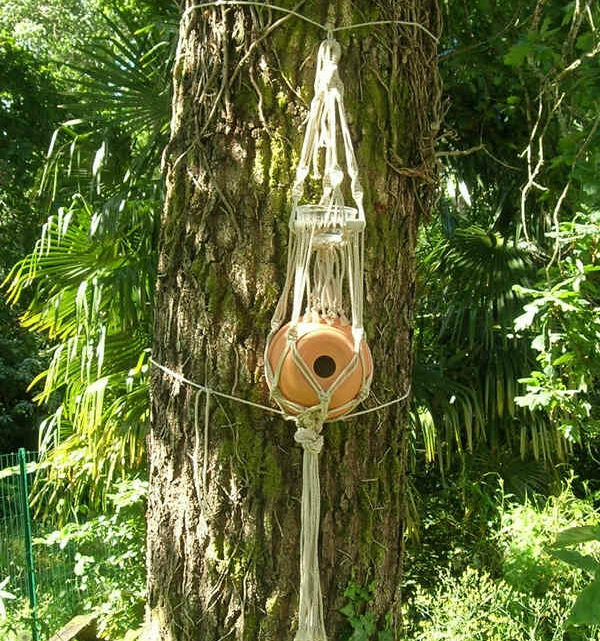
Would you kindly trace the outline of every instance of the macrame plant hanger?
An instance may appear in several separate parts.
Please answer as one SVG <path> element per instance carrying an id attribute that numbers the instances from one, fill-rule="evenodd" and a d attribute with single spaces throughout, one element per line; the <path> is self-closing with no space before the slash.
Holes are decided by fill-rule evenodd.
<path id="1" fill-rule="evenodd" d="M 301 512 L 300 585 L 298 625 L 295 641 L 326 641 L 318 560 L 318 544 L 320 509 L 318 457 L 323 445 L 322 429 L 324 422 L 335 419 L 349 412 L 368 395 L 373 369 L 370 351 L 365 341 L 363 325 L 363 272 L 365 219 L 363 207 L 363 193 L 343 103 L 344 88 L 338 73 L 340 46 L 330 32 L 318 51 L 314 90 L 302 149 L 293 187 L 287 269 L 285 284 L 273 317 L 265 351 L 265 374 L 272 396 L 287 416 L 298 424 L 295 439 L 303 448 L 303 483 Z M 322 179 L 322 194 L 318 203 L 300 204 L 304 191 L 304 184 L 311 168 L 313 177 Z M 341 136 L 354 207 L 345 206 L 342 188 L 345 175 L 338 158 L 338 130 Z M 287 315 L 291 297 L 291 314 Z"/>

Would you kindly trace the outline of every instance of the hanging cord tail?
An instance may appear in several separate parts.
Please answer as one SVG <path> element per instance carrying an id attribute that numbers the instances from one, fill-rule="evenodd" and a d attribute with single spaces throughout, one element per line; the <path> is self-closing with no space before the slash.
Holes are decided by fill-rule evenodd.
<path id="1" fill-rule="evenodd" d="M 301 414 L 296 421 L 298 427 L 294 438 L 303 448 L 303 482 L 301 512 L 300 558 L 300 586 L 298 627 L 294 641 L 327 641 L 325 630 L 319 569 L 318 550 L 320 507 L 319 456 L 323 446 L 323 437 L 321 433 L 326 412 L 326 406 L 324 411 L 320 408 L 309 410 Z"/>

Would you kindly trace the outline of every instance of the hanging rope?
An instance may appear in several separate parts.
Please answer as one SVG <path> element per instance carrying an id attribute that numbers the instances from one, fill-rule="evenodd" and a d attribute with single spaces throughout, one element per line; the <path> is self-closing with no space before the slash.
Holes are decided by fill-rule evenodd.
<path id="1" fill-rule="evenodd" d="M 149 360 L 152 364 L 175 380 L 190 386 L 203 392 L 244 404 L 272 413 L 282 415 L 283 413 L 281 410 L 268 406 L 256 403 L 240 397 L 221 392 L 195 382 L 191 380 L 150 358 Z"/>
<path id="2" fill-rule="evenodd" d="M 360 183 L 357 164 L 344 107 L 344 87 L 337 70 L 342 48 L 333 38 L 327 38 L 319 47 L 314 85 L 314 96 L 311 102 L 303 144 L 292 190 L 292 205 L 289 223 L 290 235 L 286 281 L 273 317 L 265 349 L 265 375 L 273 398 L 287 414 L 298 415 L 312 408 L 296 402 L 281 392 L 280 377 L 285 363 L 290 357 L 312 389 L 320 407 L 328 407 L 332 397 L 357 370 L 361 370 L 361 385 L 357 393 L 341 405 L 336 405 L 334 417 L 349 412 L 368 395 L 373 372 L 365 361 L 363 318 L 363 274 L 365 217 L 363 203 L 363 189 Z M 341 325 L 352 323 L 353 357 L 336 376 L 335 382 L 325 389 L 301 355 L 297 346 L 299 323 L 312 317 L 333 322 L 339 319 Z M 273 365 L 269 356 L 273 342 L 286 319 L 289 295 L 292 294 L 292 305 L 286 344 Z M 300 204 L 304 191 L 304 184 L 311 170 L 313 177 L 321 177 L 323 190 L 318 204 Z M 355 207 L 345 207 L 342 186 L 345 175 L 339 161 L 337 144 L 338 130 L 341 134 L 346 170 Z M 349 293 L 350 311 L 346 313 L 343 302 L 345 285 Z M 321 156 L 324 162 L 322 172 L 320 165 Z"/>
<path id="3" fill-rule="evenodd" d="M 300 558 L 300 587 L 298 621 L 298 629 L 294 641 L 327 641 L 324 623 L 318 556 L 318 545 L 320 513 L 319 455 L 323 446 L 323 437 L 320 433 L 325 416 L 321 414 L 307 412 L 296 420 L 298 427 L 293 438 L 303 447 L 303 481 L 301 509 Z"/>
<path id="4" fill-rule="evenodd" d="M 318 558 L 318 545 L 320 518 L 320 492 L 318 458 L 323 445 L 322 431 L 324 422 L 352 409 L 368 395 L 373 369 L 364 339 L 363 320 L 363 273 L 365 217 L 363 205 L 363 192 L 344 108 L 344 88 L 338 72 L 341 49 L 328 27 L 328 38 L 320 44 L 317 58 L 314 92 L 292 193 L 288 263 L 285 286 L 273 317 L 265 349 L 265 375 L 272 397 L 287 414 L 291 414 L 298 426 L 294 439 L 303 446 L 303 482 L 301 512 L 300 579 L 298 626 L 295 641 L 326 641 Z M 308 362 L 298 346 L 303 337 L 324 322 L 336 327 L 332 335 L 338 350 L 348 349 L 348 337 L 343 328 L 348 325 L 348 316 L 351 322 L 351 356 L 338 354 L 338 362 L 325 349 L 323 341 L 319 350 Z M 300 204 L 304 191 L 304 183 L 312 169 L 313 178 L 322 177 L 322 193 L 318 204 Z M 355 208 L 345 206 L 342 185 L 345 175 L 338 157 L 338 129 L 342 138 L 346 169 Z M 356 374 L 360 370 L 360 386 L 336 403 L 330 415 L 332 397 Z M 319 358 L 329 359 L 333 365 L 332 373 L 322 377 L 315 365 Z M 350 313 L 347 317 L 344 307 L 344 283 L 349 293 Z M 284 394 L 284 371 L 295 386 Z M 290 293 L 292 297 L 291 317 L 284 327 Z M 315 402 L 308 404 L 312 392 Z"/>

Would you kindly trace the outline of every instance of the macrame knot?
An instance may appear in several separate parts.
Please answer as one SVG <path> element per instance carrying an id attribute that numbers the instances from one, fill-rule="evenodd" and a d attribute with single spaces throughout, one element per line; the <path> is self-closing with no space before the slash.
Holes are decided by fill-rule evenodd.
<path id="1" fill-rule="evenodd" d="M 299 429 L 303 428 L 312 431 L 318 436 L 322 429 L 328 413 L 329 397 L 327 393 L 321 391 L 319 394 L 319 404 L 304 410 L 294 417 L 294 419 Z"/>
<path id="2" fill-rule="evenodd" d="M 357 396 L 358 401 L 360 402 L 364 401 L 368 397 L 370 392 L 368 387 L 367 386 L 363 386 L 360 390 Z"/>
<path id="3" fill-rule="evenodd" d="M 299 427 L 295 433 L 294 438 L 297 443 L 298 443 L 307 451 L 314 454 L 319 454 L 322 449 L 324 440 L 322 435 L 309 428 Z"/>
<path id="4" fill-rule="evenodd" d="M 289 327 L 287 334 L 287 340 L 289 344 L 295 344 L 297 340 L 298 336 L 298 330 L 297 325 L 294 324 Z"/>

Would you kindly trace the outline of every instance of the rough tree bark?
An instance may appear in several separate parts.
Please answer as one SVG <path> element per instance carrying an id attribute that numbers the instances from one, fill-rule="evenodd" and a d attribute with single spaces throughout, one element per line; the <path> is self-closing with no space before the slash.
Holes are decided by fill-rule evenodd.
<path id="1" fill-rule="evenodd" d="M 171 140 L 164 156 L 167 196 L 163 215 L 153 358 L 173 370 L 210 387 L 266 403 L 268 396 L 262 372 L 264 340 L 282 282 L 286 252 L 289 193 L 312 89 L 316 51 L 324 33 L 297 18 L 253 7 L 193 9 L 193 1 L 186 0 L 175 67 Z M 204 397 L 154 368 L 152 379 L 152 411 L 148 521 L 148 638 L 163 641 L 238 639 L 293 639 L 298 595 L 301 465 L 302 452 L 293 440 L 294 425 L 243 405 L 212 399 L 207 410 Z M 346 87 L 346 104 L 364 185 L 367 220 L 366 329 L 375 364 L 372 405 L 402 394 L 410 384 L 417 224 L 432 208 L 436 173 L 433 149 L 441 115 L 436 42 L 418 27 L 394 24 L 341 32 L 341 75 Z M 349 582 L 374 585 L 372 608 L 380 626 L 396 626 L 402 574 L 402 552 L 406 510 L 407 406 L 401 405 L 360 419 L 326 425 L 322 465 L 321 573 L 328 637 L 342 639 L 347 625 L 340 611 Z M 347 0 L 332 4 L 337 25 L 377 20 L 401 20 L 422 23 L 433 35 L 440 32 L 438 0 Z M 327 19 L 327 3 L 308 0 L 298 10 L 323 24 Z"/>

